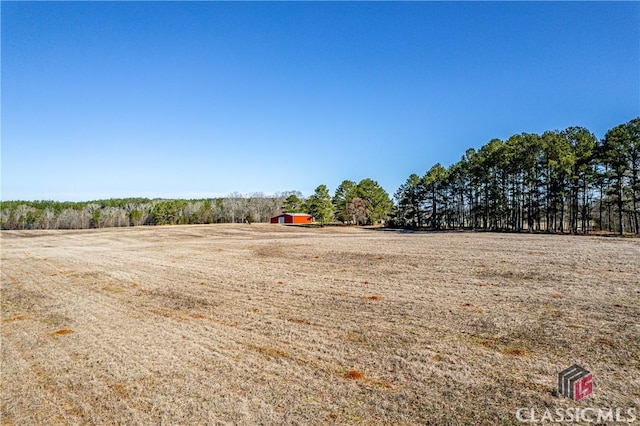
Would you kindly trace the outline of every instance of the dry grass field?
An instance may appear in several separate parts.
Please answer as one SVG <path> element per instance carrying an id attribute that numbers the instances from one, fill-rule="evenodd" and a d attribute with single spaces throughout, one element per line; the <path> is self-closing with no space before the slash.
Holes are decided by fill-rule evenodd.
<path id="1" fill-rule="evenodd" d="M 1 403 L 2 425 L 98 424 L 315 424 L 518 424 L 514 414 L 518 407 L 640 407 L 640 239 L 456 232 L 446 233 L 417 233 L 355 228 L 302 228 L 257 224 L 126 228 L 83 231 L 1 232 Z M 576 362 L 594 374 L 594 394 L 577 403 L 555 394 L 557 373 Z"/>

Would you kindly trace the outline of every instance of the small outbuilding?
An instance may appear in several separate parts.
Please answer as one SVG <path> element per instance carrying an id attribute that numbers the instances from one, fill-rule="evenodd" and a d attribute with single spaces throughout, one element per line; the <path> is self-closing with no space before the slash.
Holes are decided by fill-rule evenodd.
<path id="1" fill-rule="evenodd" d="M 311 215 L 304 213 L 285 213 L 271 218 L 271 223 L 290 224 L 306 224 L 313 223 L 313 218 Z"/>

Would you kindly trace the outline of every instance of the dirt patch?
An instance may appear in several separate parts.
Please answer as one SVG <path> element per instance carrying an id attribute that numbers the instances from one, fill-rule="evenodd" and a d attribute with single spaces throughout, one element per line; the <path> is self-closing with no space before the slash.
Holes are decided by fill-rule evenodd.
<path id="1" fill-rule="evenodd" d="M 66 329 L 60 329 L 53 332 L 48 335 L 52 336 L 58 336 L 67 335 L 73 333 L 74 331 L 70 329 L 64 328 Z"/>
<path id="2" fill-rule="evenodd" d="M 360 371 L 356 370 L 349 370 L 343 375 L 347 378 L 353 380 L 360 380 L 363 378 L 363 374 Z"/>

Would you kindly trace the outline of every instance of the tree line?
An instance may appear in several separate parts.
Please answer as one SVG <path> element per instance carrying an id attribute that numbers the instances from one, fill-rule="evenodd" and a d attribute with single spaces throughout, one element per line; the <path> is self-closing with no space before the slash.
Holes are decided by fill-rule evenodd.
<path id="1" fill-rule="evenodd" d="M 38 229 L 79 229 L 154 225 L 269 222 L 270 218 L 284 212 L 300 212 L 309 213 L 322 225 L 332 222 L 337 218 L 344 223 L 365 225 L 382 222 L 388 217 L 393 207 L 391 199 L 378 183 L 370 179 L 364 179 L 358 183 L 344 180 L 332 198 L 326 185 L 319 185 L 313 194 L 306 199 L 299 191 L 290 191 L 270 196 L 259 193 L 244 195 L 236 192 L 222 198 L 189 200 L 181 199 L 158 199 L 134 198 L 99 200 L 83 202 L 35 201 L 4 201 L 0 203 L 0 229 L 13 230 Z"/>
<path id="2" fill-rule="evenodd" d="M 283 201 L 290 193 L 277 194 L 273 196 L 266 196 L 260 193 L 246 195 L 233 193 L 223 198 L 189 200 L 181 199 L 158 199 L 134 198 L 99 200 L 84 202 L 32 201 L 2 201 L 0 209 L 0 224 L 3 229 L 78 229 L 151 225 L 196 224 L 254 222 L 266 222 L 275 214 L 281 211 Z"/>
<path id="3" fill-rule="evenodd" d="M 75 229 L 151 225 L 266 222 L 282 212 L 311 214 L 321 225 L 336 221 L 348 225 L 368 225 L 381 223 L 391 226 L 420 229 L 477 229 L 499 231 L 532 231 L 584 233 L 594 230 L 640 233 L 640 117 L 608 130 L 601 140 L 584 127 L 570 127 L 562 131 L 548 131 L 541 134 L 525 133 L 513 135 L 506 140 L 493 139 L 478 149 L 469 148 L 459 161 L 445 168 L 438 162 L 422 176 L 413 173 L 391 198 L 375 180 L 366 177 L 359 182 L 344 180 L 332 195 L 323 183 L 307 199 L 297 190 L 269 196 L 259 193 L 246 195 L 234 193 L 222 198 L 190 200 L 173 200 L 138 198 L 114 199 L 85 202 L 31 201 L 4 201 L 0 203 L 0 225 L 2 229 Z"/>
<path id="4" fill-rule="evenodd" d="M 570 127 L 562 131 L 547 131 L 540 135 L 528 133 L 516 134 L 505 140 L 493 139 L 479 149 L 468 149 L 460 160 L 447 168 L 438 163 L 431 167 L 423 177 L 413 173 L 394 195 L 397 207 L 393 222 L 397 226 L 414 228 L 447 229 L 465 228 L 490 230 L 586 233 L 593 230 L 640 233 L 640 117 L 606 131 L 604 139 L 598 140 L 594 134 L 582 127 Z"/>

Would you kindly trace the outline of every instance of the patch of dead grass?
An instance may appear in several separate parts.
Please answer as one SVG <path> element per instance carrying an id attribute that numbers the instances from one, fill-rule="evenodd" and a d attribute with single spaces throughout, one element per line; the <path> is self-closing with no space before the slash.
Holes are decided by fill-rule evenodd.
<path id="1" fill-rule="evenodd" d="M 273 347 L 256 345 L 250 345 L 251 348 L 259 353 L 266 355 L 270 357 L 283 358 L 288 358 L 289 354 L 285 351 L 281 349 Z"/>
<path id="2" fill-rule="evenodd" d="M 516 356 L 521 357 L 521 356 L 525 356 L 526 354 L 525 350 L 520 348 L 510 348 L 505 350 L 504 349 L 504 353 L 508 355 Z"/>
<path id="3" fill-rule="evenodd" d="M 344 376 L 345 378 L 353 380 L 360 380 L 363 378 L 363 374 L 360 371 L 356 370 L 350 370 L 346 372 L 345 371 Z"/>
<path id="4" fill-rule="evenodd" d="M 306 319 L 302 318 L 287 318 L 287 321 L 293 323 L 306 325 L 310 325 L 312 323 Z"/>
<path id="5" fill-rule="evenodd" d="M 615 344 L 612 339 L 599 337 L 600 338 L 596 338 L 594 342 L 595 344 L 603 347 L 614 348 L 615 346 Z"/>
<path id="6" fill-rule="evenodd" d="M 24 320 L 28 319 L 31 317 L 28 315 L 19 315 L 8 318 L 2 319 L 2 322 L 10 322 Z"/>
<path id="7" fill-rule="evenodd" d="M 108 292 L 117 293 L 124 293 L 126 290 L 124 288 L 113 285 L 103 285 L 101 288 L 106 291 Z"/>
<path id="8" fill-rule="evenodd" d="M 376 380 L 371 383 L 375 386 L 377 386 L 386 389 L 392 389 L 393 387 L 393 386 L 390 382 L 383 380 Z"/>
<path id="9" fill-rule="evenodd" d="M 354 332 L 350 332 L 343 336 L 348 340 L 354 342 L 362 343 L 366 343 L 367 341 L 366 337 L 363 334 Z"/>
<path id="10" fill-rule="evenodd" d="M 74 331 L 70 329 L 66 328 L 62 329 L 60 329 L 55 331 L 51 333 L 48 334 L 51 336 L 58 336 L 67 335 L 73 333 Z"/>

